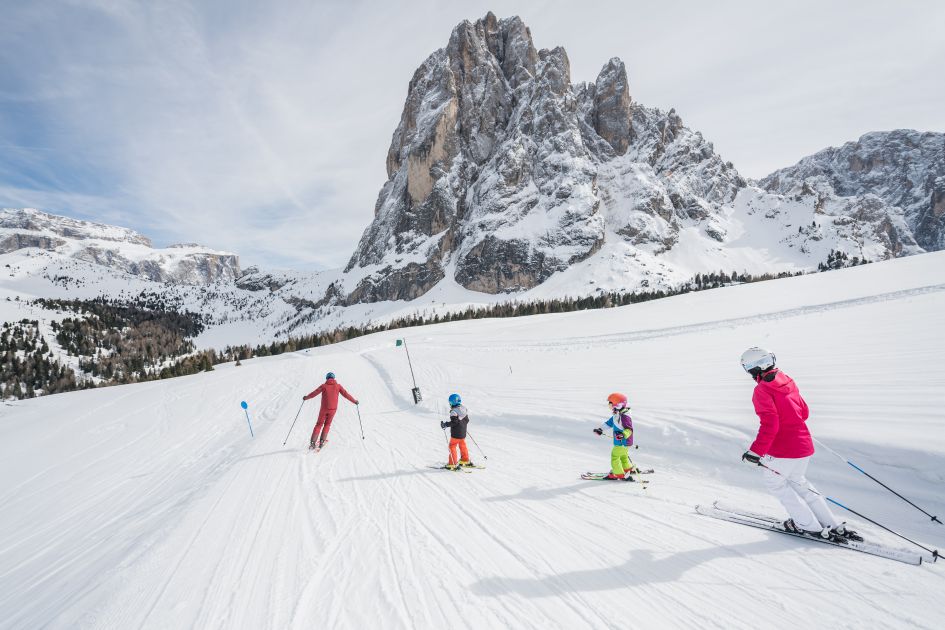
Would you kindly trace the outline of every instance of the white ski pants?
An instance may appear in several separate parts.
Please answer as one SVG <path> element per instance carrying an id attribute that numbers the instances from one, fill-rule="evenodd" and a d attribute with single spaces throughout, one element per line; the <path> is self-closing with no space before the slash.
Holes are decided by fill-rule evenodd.
<path id="1" fill-rule="evenodd" d="M 838 526 L 839 522 L 830 510 L 822 495 L 816 493 L 805 477 L 810 457 L 796 458 L 777 458 L 765 455 L 761 460 L 765 465 L 779 473 L 763 468 L 764 483 L 769 492 L 781 502 L 798 528 L 809 531 L 819 531 L 826 527 L 832 528 Z"/>

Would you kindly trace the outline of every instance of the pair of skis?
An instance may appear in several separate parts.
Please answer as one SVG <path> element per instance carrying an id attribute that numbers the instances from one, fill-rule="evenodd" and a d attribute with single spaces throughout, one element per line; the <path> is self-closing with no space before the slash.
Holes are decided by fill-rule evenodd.
<path id="1" fill-rule="evenodd" d="M 639 480 L 635 479 L 635 475 L 646 475 L 654 473 L 654 469 L 649 469 L 637 470 L 630 473 L 630 475 L 621 479 L 609 479 L 608 476 L 612 473 L 606 472 L 587 472 L 582 474 L 581 478 L 585 480 L 606 481 L 621 481 L 645 484 L 650 483 L 646 480 Z"/>
<path id="2" fill-rule="evenodd" d="M 446 465 L 440 465 L 438 466 L 429 466 L 430 469 L 451 471 L 452 472 L 458 472 L 471 473 L 473 469 L 485 469 L 485 466 L 476 465 L 464 466 L 459 466 L 450 468 Z"/>
<path id="3" fill-rule="evenodd" d="M 869 541 L 835 540 L 785 530 L 782 521 L 770 516 L 729 506 L 717 501 L 710 506 L 697 505 L 695 509 L 697 513 L 718 519 L 801 538 L 812 541 L 852 550 L 917 566 L 921 564 L 924 558 L 922 554 Z"/>

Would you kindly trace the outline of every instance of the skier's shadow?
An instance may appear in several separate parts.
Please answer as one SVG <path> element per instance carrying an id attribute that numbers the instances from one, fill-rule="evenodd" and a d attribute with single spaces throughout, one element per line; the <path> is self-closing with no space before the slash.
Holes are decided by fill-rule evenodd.
<path id="1" fill-rule="evenodd" d="M 481 596 L 496 597 L 513 594 L 529 598 L 558 597 L 565 593 L 621 590 L 634 585 L 676 581 L 685 573 L 705 562 L 719 558 L 730 557 L 753 556 L 757 554 L 785 551 L 785 547 L 774 543 L 770 538 L 746 544 L 706 547 L 689 551 L 667 554 L 660 558 L 650 549 L 633 550 L 630 558 L 621 564 L 608 567 L 559 573 L 540 578 L 518 578 L 496 577 L 482 579 L 471 585 L 472 592 Z"/>
<path id="2" fill-rule="evenodd" d="M 498 495 L 481 499 L 488 502 L 501 501 L 517 501 L 521 500 L 532 501 L 543 501 L 589 489 L 595 486 L 600 486 L 602 482 L 589 480 L 586 480 L 581 482 L 565 486 L 557 486 L 542 488 L 531 486 L 524 488 L 515 494 L 509 495 Z M 607 482 L 613 484 L 617 484 L 622 483 L 632 485 L 638 490 L 643 490 L 644 486 L 640 484 L 634 484 L 630 482 Z"/>
<path id="3" fill-rule="evenodd" d="M 445 474 L 445 471 L 440 471 L 432 468 L 428 469 L 398 470 L 372 475 L 357 477 L 349 477 L 336 480 L 339 482 L 357 482 L 374 481 L 389 480 L 392 478 L 409 476 L 421 474 L 424 475 L 432 473 L 441 474 Z M 456 474 L 464 474 L 462 473 L 453 473 Z"/>

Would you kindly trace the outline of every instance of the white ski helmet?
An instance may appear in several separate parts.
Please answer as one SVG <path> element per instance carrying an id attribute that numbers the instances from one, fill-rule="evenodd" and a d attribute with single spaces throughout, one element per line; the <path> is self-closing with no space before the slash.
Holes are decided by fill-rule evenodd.
<path id="1" fill-rule="evenodd" d="M 758 347 L 752 347 L 745 351 L 741 357 L 741 364 L 744 370 L 754 376 L 767 371 L 775 367 L 776 361 L 776 357 L 774 353 L 768 350 Z"/>

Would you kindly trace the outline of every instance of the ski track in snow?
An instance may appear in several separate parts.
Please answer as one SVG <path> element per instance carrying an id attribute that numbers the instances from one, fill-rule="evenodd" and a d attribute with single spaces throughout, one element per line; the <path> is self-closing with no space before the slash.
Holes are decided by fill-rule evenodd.
<path id="1" fill-rule="evenodd" d="M 738 371 L 737 356 L 750 343 L 771 343 L 813 406 L 813 432 L 937 514 L 944 513 L 945 448 L 939 423 L 945 368 L 926 361 L 920 399 L 912 379 L 900 379 L 913 365 L 945 352 L 945 340 L 932 334 L 945 304 L 945 273 L 932 268 L 927 286 L 894 292 L 880 282 L 871 296 L 783 308 L 769 314 L 625 331 L 610 311 L 441 325 L 369 336 L 348 343 L 228 366 L 192 377 L 55 396 L 0 408 L 0 502 L 0 628 L 428 628 L 454 625 L 495 628 L 758 628 L 943 628 L 945 615 L 938 607 L 945 565 L 912 567 L 702 517 L 692 507 L 718 498 L 780 515 L 755 470 L 737 461 L 757 426 L 749 405 L 751 385 Z M 819 488 L 933 546 L 945 547 L 945 534 L 822 451 L 809 473 Z M 630 452 L 636 463 L 657 468 L 649 486 L 580 480 L 581 471 L 607 469 L 611 442 L 589 433 L 606 416 L 602 399 L 613 389 L 629 389 L 640 448 Z M 327 448 L 316 454 L 306 449 L 319 401 L 306 402 L 286 446 L 282 442 L 302 399 L 330 368 L 361 402 L 365 440 L 354 407 L 342 399 Z M 469 403 L 471 425 L 470 454 L 488 467 L 465 474 L 427 468 L 446 459 L 443 400 L 455 389 Z M 424 402 L 413 406 L 405 354 L 393 341 L 406 333 Z M 251 439 L 238 401 L 248 400 L 256 437 Z M 907 545 L 864 523 L 860 530 L 884 542 Z M 851 354 L 865 356 L 854 380 L 845 376 Z M 804 279 L 813 284 L 845 281 L 841 272 Z M 648 304 L 678 319 L 673 299 Z M 875 418 L 897 418 L 894 436 Z M 751 286 L 738 299 L 752 299 Z"/>

